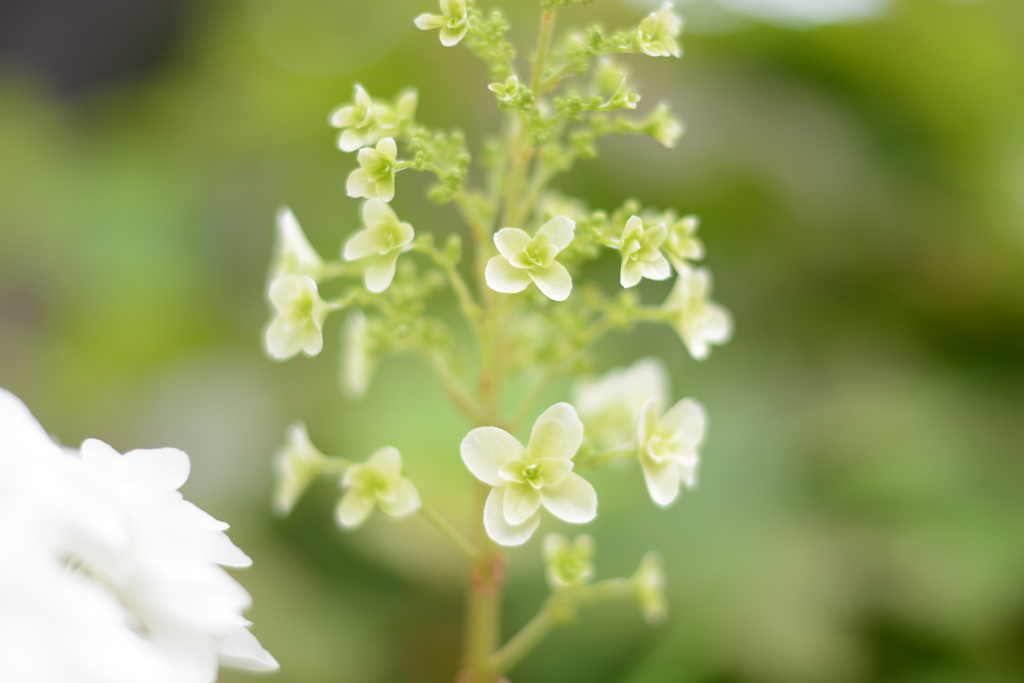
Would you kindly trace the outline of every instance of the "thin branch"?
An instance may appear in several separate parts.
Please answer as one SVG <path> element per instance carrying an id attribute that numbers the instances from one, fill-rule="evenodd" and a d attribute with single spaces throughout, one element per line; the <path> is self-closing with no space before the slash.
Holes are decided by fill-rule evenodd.
<path id="1" fill-rule="evenodd" d="M 474 561 L 478 559 L 481 555 L 480 550 L 472 543 L 463 536 L 455 527 L 432 508 L 425 504 L 421 504 L 420 512 L 425 519 L 429 522 L 461 551 L 469 560 Z"/>

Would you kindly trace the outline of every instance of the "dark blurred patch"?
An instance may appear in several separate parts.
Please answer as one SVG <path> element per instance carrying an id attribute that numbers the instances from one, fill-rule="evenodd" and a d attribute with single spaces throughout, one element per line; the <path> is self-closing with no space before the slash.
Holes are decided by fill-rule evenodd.
<path id="1" fill-rule="evenodd" d="M 139 79 L 160 63 L 169 52 L 183 24 L 185 0 L 1 0 L 0 5 L 0 59 L 42 77 L 58 95 L 65 97 L 78 97 L 112 82 Z"/>

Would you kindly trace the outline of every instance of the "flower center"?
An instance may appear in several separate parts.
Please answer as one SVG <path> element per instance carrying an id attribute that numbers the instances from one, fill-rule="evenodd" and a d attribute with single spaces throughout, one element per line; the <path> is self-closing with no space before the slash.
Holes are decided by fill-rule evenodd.
<path id="1" fill-rule="evenodd" d="M 529 464 L 522 471 L 523 476 L 529 481 L 533 481 L 539 478 L 541 474 L 541 469 L 540 465 L 536 463 Z"/>

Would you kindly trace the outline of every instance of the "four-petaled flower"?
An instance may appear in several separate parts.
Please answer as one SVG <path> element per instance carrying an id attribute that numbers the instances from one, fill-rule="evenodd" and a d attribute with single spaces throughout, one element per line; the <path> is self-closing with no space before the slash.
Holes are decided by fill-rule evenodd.
<path id="1" fill-rule="evenodd" d="M 354 86 L 353 104 L 340 107 L 332 112 L 329 117 L 330 126 L 342 129 L 338 139 L 337 145 L 340 150 L 347 152 L 351 152 L 368 144 L 372 144 L 385 136 L 373 137 L 377 124 L 374 103 L 368 92 L 357 82 Z"/>
<path id="2" fill-rule="evenodd" d="M 694 269 L 684 264 L 677 264 L 678 278 L 673 288 L 662 307 L 663 311 L 668 314 L 670 322 L 676 330 L 694 359 L 703 361 L 710 353 L 710 344 L 722 345 L 728 341 L 732 333 L 732 319 L 730 313 L 719 305 L 707 299 L 711 289 L 711 274 L 706 268 Z"/>
<path id="3" fill-rule="evenodd" d="M 354 528 L 364 523 L 376 504 L 387 514 L 398 517 L 407 515 L 419 509 L 421 504 L 418 492 L 410 480 L 402 475 L 402 459 L 398 450 L 393 447 L 384 447 L 372 455 L 366 462 L 350 466 L 345 472 L 341 485 L 348 489 L 337 505 L 336 516 L 338 523 L 347 528 Z"/>
<path id="4" fill-rule="evenodd" d="M 678 496 L 681 480 L 689 489 L 696 485 L 696 472 L 699 462 L 698 448 L 704 437 L 706 417 L 703 407 L 691 398 L 680 400 L 661 417 L 657 399 L 652 397 L 643 405 L 637 426 L 637 441 L 638 453 L 648 490 L 654 502 L 663 507 L 671 504 Z"/>
<path id="5" fill-rule="evenodd" d="M 268 295 L 271 302 L 277 310 L 277 314 L 266 330 L 265 338 L 266 350 L 271 357 L 278 360 L 288 359 L 301 351 L 311 356 L 317 355 L 323 347 L 322 330 L 323 322 L 331 307 L 320 298 L 315 280 L 307 276 L 283 276 L 272 281 Z"/>
<path id="6" fill-rule="evenodd" d="M 583 585 L 591 582 L 596 574 L 592 560 L 594 553 L 594 542 L 592 537 L 587 534 L 578 535 L 571 544 L 562 534 L 550 533 L 545 536 L 543 546 L 547 580 L 553 591 Z"/>
<path id="7" fill-rule="evenodd" d="M 652 137 L 668 148 L 673 148 L 685 130 L 682 124 L 673 114 L 666 103 L 660 103 L 644 122 L 642 128 L 642 132 Z"/>
<path id="8" fill-rule="evenodd" d="M 366 202 L 362 210 L 363 218 L 366 228 L 355 233 L 344 245 L 343 257 L 347 261 L 372 258 L 365 272 L 365 284 L 368 290 L 375 293 L 383 292 L 391 283 L 395 273 L 398 256 L 403 252 L 412 248 L 411 243 L 414 237 L 414 230 L 410 224 L 399 221 L 394 211 L 383 200 L 374 198 Z"/>
<path id="9" fill-rule="evenodd" d="M 660 251 L 660 247 L 667 237 L 667 229 L 664 222 L 645 230 L 643 226 L 643 220 L 638 216 L 633 216 L 627 221 L 619 243 L 619 249 L 622 259 L 620 278 L 621 285 L 627 288 L 635 286 L 644 277 L 654 280 L 665 280 L 671 275 L 671 267 Z"/>
<path id="10" fill-rule="evenodd" d="M 275 455 L 274 465 L 277 477 L 274 495 L 274 510 L 279 515 L 284 516 L 289 514 L 297 501 L 308 486 L 320 473 L 326 458 L 310 441 L 305 424 L 301 422 L 296 422 L 288 426 L 286 433 L 286 442 Z"/>
<path id="11" fill-rule="evenodd" d="M 515 228 L 503 228 L 494 235 L 494 242 L 500 254 L 491 258 L 486 267 L 485 275 L 487 283 L 493 290 L 504 293 L 522 292 L 532 281 L 551 300 L 564 301 L 571 293 L 572 283 L 570 273 L 554 258 L 570 244 L 574 236 L 575 222 L 566 216 L 556 216 L 542 226 L 532 239 L 525 231 Z"/>
<path id="12" fill-rule="evenodd" d="M 657 358 L 650 357 L 638 360 L 628 368 L 615 368 L 596 379 L 580 379 L 573 388 L 573 404 L 585 426 L 588 439 L 598 448 L 607 449 L 622 447 L 633 441 L 640 413 L 647 400 L 654 397 L 659 410 L 667 405 L 670 395 L 670 378 L 662 362 Z"/>
<path id="13" fill-rule="evenodd" d="M 655 551 L 650 551 L 644 555 L 638 568 L 630 580 L 632 584 L 634 595 L 638 602 L 645 619 L 650 624 L 654 624 L 663 620 L 667 614 L 667 601 L 664 593 L 665 589 L 666 579 L 660 554 Z"/>
<path id="14" fill-rule="evenodd" d="M 496 95 L 499 105 L 505 107 L 517 106 L 517 99 L 521 93 L 521 88 L 519 80 L 516 74 L 508 77 L 503 84 L 497 82 L 489 84 L 488 89 Z"/>
<path id="15" fill-rule="evenodd" d="M 388 137 L 379 141 L 375 148 L 364 148 L 359 151 L 358 160 L 360 168 L 353 170 L 347 181 L 347 192 L 350 197 L 378 198 L 388 203 L 394 196 L 397 155 L 397 146 L 393 138 Z"/>
<path id="16" fill-rule="evenodd" d="M 322 259 L 308 241 L 292 211 L 286 206 L 278 209 L 276 216 L 276 236 L 269 276 L 272 280 L 282 276 L 293 275 L 304 275 L 318 280 L 323 270 Z"/>
<path id="17" fill-rule="evenodd" d="M 527 448 L 511 435 L 498 427 L 482 427 L 472 430 L 463 440 L 461 446 L 462 459 L 475 477 L 494 487 L 485 502 L 484 525 L 490 537 L 500 544 L 510 546 L 519 545 L 527 541 L 539 525 L 541 505 L 558 517 L 570 523 L 587 523 L 596 516 L 597 498 L 593 486 L 574 472 L 572 459 L 582 442 L 584 428 L 572 406 L 566 403 L 558 403 L 546 410 L 535 422 Z"/>
<path id="18" fill-rule="evenodd" d="M 657 12 L 652 13 L 641 22 L 634 36 L 634 43 L 639 50 L 650 56 L 668 56 L 681 57 L 681 52 L 676 40 L 682 29 L 682 19 L 672 12 L 674 5 L 670 2 L 665 2 Z"/>
<path id="19" fill-rule="evenodd" d="M 423 30 L 440 29 L 440 42 L 447 47 L 453 46 L 460 42 L 467 32 L 469 27 L 466 0 L 440 0 L 441 15 L 423 14 L 414 20 L 417 27 Z"/>

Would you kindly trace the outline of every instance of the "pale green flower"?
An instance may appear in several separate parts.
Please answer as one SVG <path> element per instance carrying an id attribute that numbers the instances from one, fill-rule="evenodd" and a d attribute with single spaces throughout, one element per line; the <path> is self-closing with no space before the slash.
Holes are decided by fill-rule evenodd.
<path id="1" fill-rule="evenodd" d="M 528 540 L 539 524 L 541 505 L 562 520 L 573 523 L 587 523 L 596 516 L 597 498 L 593 486 L 573 471 L 573 459 L 583 439 L 583 426 L 572 406 L 566 403 L 558 403 L 546 410 L 536 421 L 526 448 L 512 435 L 498 427 L 480 427 L 469 432 L 460 445 L 462 458 L 472 474 L 485 483 L 494 487 L 487 498 L 484 513 L 484 524 L 489 536 L 500 544 L 508 546 L 520 545 Z"/>
<path id="2" fill-rule="evenodd" d="M 551 300 L 562 301 L 569 296 L 572 286 L 571 277 L 565 267 L 555 260 L 556 256 L 570 244 L 574 236 L 575 222 L 566 216 L 556 216 L 541 227 L 532 239 L 525 231 L 515 228 L 503 228 L 494 235 L 494 242 L 500 254 L 491 258 L 486 266 L 485 277 L 487 283 L 493 290 L 504 293 L 522 292 L 532 281 Z"/>
<path id="3" fill-rule="evenodd" d="M 414 120 L 419 96 L 413 88 L 405 91 L 399 95 L 395 107 L 385 102 L 373 100 L 360 84 L 354 84 L 353 103 L 339 107 L 329 114 L 329 124 L 342 130 L 338 138 L 337 146 L 342 151 L 351 152 L 365 146 L 374 144 L 386 137 L 393 137 L 408 129 Z"/>
<path id="4" fill-rule="evenodd" d="M 348 528 L 358 527 L 365 521 L 377 504 L 388 515 L 399 517 L 407 515 L 419 509 L 421 504 L 418 492 L 410 480 L 402 475 L 402 459 L 398 450 L 392 447 L 384 447 L 372 455 L 366 462 L 350 466 L 345 472 L 342 482 L 347 491 L 339 502 L 336 509 L 336 519 L 339 524 Z"/>
<path id="5" fill-rule="evenodd" d="M 667 601 L 665 595 L 666 579 L 660 554 L 654 551 L 650 551 L 644 555 L 638 568 L 630 580 L 632 584 L 635 598 L 638 602 L 645 619 L 650 624 L 654 624 L 663 620 L 667 614 Z"/>
<path id="6" fill-rule="evenodd" d="M 600 108 L 606 111 L 624 109 L 635 109 L 641 98 L 640 93 L 628 90 L 627 81 L 624 77 L 607 102 Z"/>
<path id="7" fill-rule="evenodd" d="M 550 587 L 555 591 L 587 584 L 592 581 L 596 573 L 592 559 L 594 555 L 594 542 L 592 537 L 586 534 L 578 535 L 571 544 L 562 534 L 550 533 L 544 537 L 543 549 L 547 579 Z"/>
<path id="8" fill-rule="evenodd" d="M 291 512 L 295 504 L 309 485 L 322 471 L 326 458 L 310 441 L 306 427 L 303 422 L 295 422 L 287 427 L 285 444 L 276 453 L 274 460 L 276 479 L 273 501 L 274 509 L 278 515 L 285 516 Z"/>
<path id="9" fill-rule="evenodd" d="M 685 266 L 685 260 L 700 260 L 704 255 L 704 247 L 701 241 L 695 234 L 699 226 L 699 218 L 691 215 L 670 222 L 667 239 L 662 247 L 668 255 L 674 266 L 678 269 Z"/>
<path id="10" fill-rule="evenodd" d="M 317 280 L 322 274 L 323 262 L 304 234 L 293 212 L 286 206 L 278 209 L 276 216 L 276 235 L 270 271 L 271 280 L 288 275 L 305 275 Z"/>
<path id="11" fill-rule="evenodd" d="M 626 288 L 635 286 L 644 277 L 654 280 L 665 280 L 671 275 L 671 267 L 659 249 L 667 236 L 667 229 L 664 223 L 660 223 L 654 227 L 645 230 L 642 218 L 634 215 L 628 220 L 618 243 L 622 261 L 620 276 L 621 285 Z"/>
<path id="12" fill-rule="evenodd" d="M 358 231 L 345 243 L 342 257 L 347 261 L 370 259 L 365 275 L 365 283 L 368 290 L 375 293 L 383 292 L 391 283 L 395 273 L 397 260 L 400 254 L 412 248 L 411 243 L 414 237 L 414 230 L 410 224 L 399 221 L 394 211 L 381 199 L 374 198 L 364 203 L 362 211 L 365 229 Z"/>
<path id="13" fill-rule="evenodd" d="M 574 385 L 572 402 L 586 428 L 587 437 L 599 448 L 608 449 L 621 447 L 633 440 L 641 410 L 646 402 L 653 397 L 659 409 L 666 407 L 670 397 L 670 379 L 661 359 L 650 357 L 638 360 L 628 368 L 614 368 L 597 379 L 583 378 Z"/>
<path id="14" fill-rule="evenodd" d="M 652 137 L 668 148 L 673 148 L 684 131 L 684 127 L 680 120 L 673 116 L 667 104 L 661 102 L 643 123 L 641 128 L 642 132 Z"/>
<path id="15" fill-rule="evenodd" d="M 268 354 L 275 359 L 282 360 L 292 357 L 301 351 L 311 356 L 317 355 L 322 349 L 322 324 L 331 307 L 320 298 L 315 280 L 307 276 L 282 276 L 272 281 L 269 290 L 269 299 L 278 312 L 265 331 L 265 347 Z"/>
<path id="16" fill-rule="evenodd" d="M 700 360 L 707 358 L 710 353 L 709 344 L 722 345 L 730 339 L 732 332 L 732 317 L 727 310 L 707 298 L 711 289 L 711 274 L 706 268 L 694 269 L 684 264 L 678 264 L 677 269 L 679 274 L 676 283 L 662 306 L 662 310 L 669 315 L 671 324 L 680 336 L 693 358 Z"/>
<path id="17" fill-rule="evenodd" d="M 650 56 L 668 56 L 681 57 L 681 51 L 676 39 L 682 31 L 683 20 L 673 12 L 673 5 L 670 1 L 661 6 L 659 10 L 651 14 L 641 22 L 634 36 L 633 41 L 636 48 Z"/>
<path id="18" fill-rule="evenodd" d="M 350 197 L 378 198 L 388 203 L 394 196 L 397 155 L 397 146 L 393 138 L 388 137 L 379 141 L 375 148 L 364 148 L 359 151 L 358 158 L 361 167 L 351 172 L 347 182 L 347 192 Z"/>
<path id="19" fill-rule="evenodd" d="M 340 373 L 340 384 L 343 392 L 351 398 L 360 398 L 366 394 L 375 368 L 376 363 L 369 350 L 370 340 L 366 315 L 360 310 L 356 309 L 349 314 L 342 328 L 342 335 Z"/>
<path id="20" fill-rule="evenodd" d="M 683 399 L 661 416 L 657 398 L 651 398 L 643 406 L 637 425 L 637 442 L 638 453 L 648 490 L 654 502 L 663 507 L 671 504 L 678 495 L 681 481 L 689 488 L 696 486 L 696 474 L 699 463 L 698 448 L 703 440 L 706 426 L 706 415 L 702 406 L 693 399 Z"/>
<path id="21" fill-rule="evenodd" d="M 440 0 L 441 15 L 423 14 L 415 19 L 416 26 L 422 30 L 440 29 L 440 41 L 445 47 L 450 47 L 459 43 L 468 31 L 468 17 L 466 0 Z"/>
<path id="22" fill-rule="evenodd" d="M 488 89 L 495 94 L 500 105 L 511 107 L 516 105 L 516 99 L 520 91 L 520 83 L 517 75 L 512 75 L 506 79 L 505 83 L 493 83 L 489 84 Z"/>

